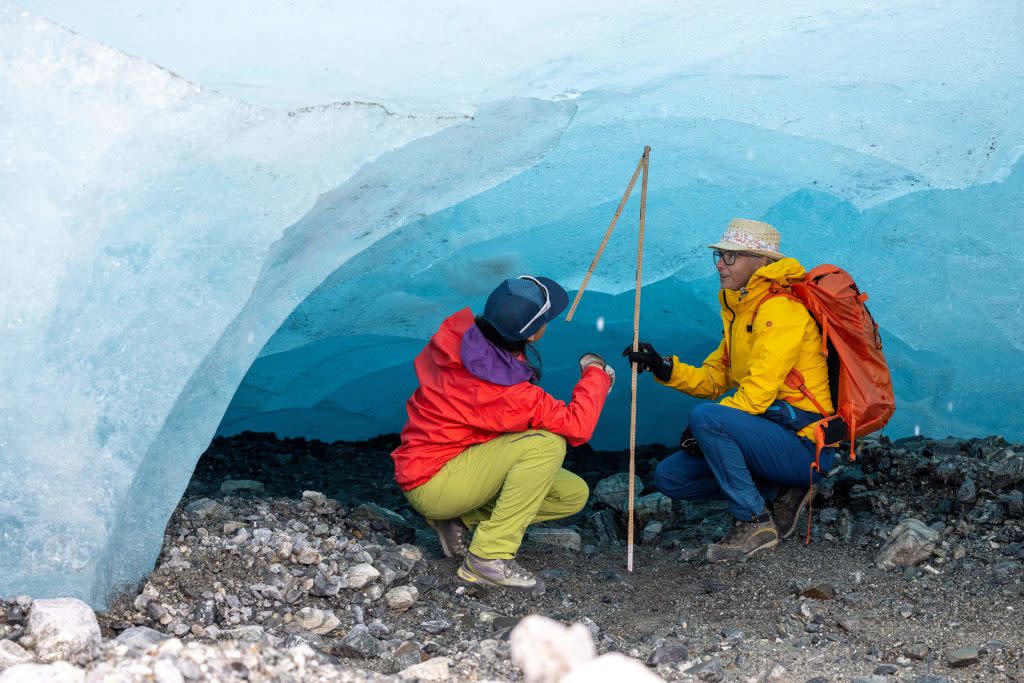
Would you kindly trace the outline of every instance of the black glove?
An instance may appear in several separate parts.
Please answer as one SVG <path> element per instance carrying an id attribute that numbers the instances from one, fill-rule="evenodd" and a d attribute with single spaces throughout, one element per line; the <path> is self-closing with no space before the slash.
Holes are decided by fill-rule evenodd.
<path id="1" fill-rule="evenodd" d="M 637 363 L 639 372 L 646 370 L 650 371 L 662 382 L 668 381 L 672 375 L 674 363 L 671 358 L 660 356 L 650 343 L 642 342 L 638 344 L 638 350 L 634 352 L 631 345 L 627 346 L 622 355 L 628 358 L 631 363 Z"/>

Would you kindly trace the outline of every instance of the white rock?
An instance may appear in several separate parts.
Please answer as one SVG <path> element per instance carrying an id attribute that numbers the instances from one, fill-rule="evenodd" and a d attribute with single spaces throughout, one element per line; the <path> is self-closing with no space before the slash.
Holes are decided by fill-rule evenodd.
<path id="1" fill-rule="evenodd" d="M 97 650 L 101 642 L 101 632 L 94 613 L 84 602 L 73 598 L 35 600 L 29 616 L 28 631 L 36 640 L 35 650 L 37 658 L 43 662 L 51 662 L 59 660 L 71 660 L 81 656 L 92 656 Z"/>
<path id="2" fill-rule="evenodd" d="M 921 521 L 914 518 L 907 518 L 900 522 L 890 535 L 886 543 L 876 556 L 876 563 L 880 568 L 891 569 L 897 566 L 914 566 L 928 559 L 935 548 L 939 538 L 939 533 L 935 530 L 930 528 Z"/>
<path id="3" fill-rule="evenodd" d="M 512 660 L 523 672 L 526 683 L 556 683 L 576 667 L 595 658 L 596 650 L 589 631 L 585 626 L 577 623 L 568 628 L 549 618 L 538 615 L 530 615 L 521 620 L 512 631 L 510 637 Z"/>
<path id="4" fill-rule="evenodd" d="M 390 589 L 384 596 L 385 601 L 392 610 L 399 611 L 404 611 L 410 608 L 416 601 L 419 595 L 418 590 L 415 586 L 408 585 L 404 585 Z"/>
<path id="5" fill-rule="evenodd" d="M 348 569 L 345 575 L 347 585 L 351 588 L 361 588 L 365 586 L 380 577 L 380 572 L 371 564 L 364 563 L 355 565 Z"/>
<path id="6" fill-rule="evenodd" d="M 58 662 L 50 665 L 34 664 L 20 664 L 7 669 L 0 674 L 0 683 L 83 683 L 85 679 L 85 672 L 65 662 Z"/>
<path id="7" fill-rule="evenodd" d="M 652 683 L 663 682 L 663 679 L 653 673 L 645 666 L 638 661 L 619 653 L 609 653 L 584 663 L 572 669 L 565 677 L 561 679 L 561 683 Z"/>
<path id="8" fill-rule="evenodd" d="M 314 506 L 318 507 L 324 505 L 327 499 L 326 495 L 320 492 L 312 491 L 304 491 L 302 494 L 302 498 L 311 502 Z"/>
<path id="9" fill-rule="evenodd" d="M 184 678 L 181 672 L 167 659 L 160 659 L 153 665 L 153 673 L 157 683 L 184 683 Z"/>
<path id="10" fill-rule="evenodd" d="M 452 663 L 452 659 L 445 657 L 437 657 L 424 662 L 407 667 L 398 674 L 399 678 L 403 680 L 423 681 L 427 682 L 434 681 L 446 681 L 450 679 L 450 667 Z"/>
<path id="11" fill-rule="evenodd" d="M 116 641 L 133 650 L 145 651 L 168 639 L 168 636 L 151 628 L 140 626 L 127 629 L 117 636 Z"/>
<path id="12" fill-rule="evenodd" d="M 301 627 L 318 635 L 325 635 L 332 631 L 340 625 L 340 620 L 331 610 L 322 610 L 310 607 L 305 607 L 295 614 L 295 620 Z"/>
<path id="13" fill-rule="evenodd" d="M 15 665 L 29 663 L 33 661 L 33 655 L 16 643 L 10 640 L 5 639 L 0 641 L 0 672 Z"/>

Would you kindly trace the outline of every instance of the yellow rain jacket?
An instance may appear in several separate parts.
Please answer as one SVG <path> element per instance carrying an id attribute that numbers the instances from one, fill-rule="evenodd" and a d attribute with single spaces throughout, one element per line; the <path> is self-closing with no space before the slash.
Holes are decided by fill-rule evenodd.
<path id="1" fill-rule="evenodd" d="M 731 388 L 738 387 L 736 392 L 720 401 L 721 405 L 736 408 L 760 416 L 778 398 L 795 407 L 817 413 L 815 405 L 799 391 L 786 385 L 783 381 L 793 367 L 802 373 L 808 390 L 828 412 L 833 410 L 829 388 L 826 360 L 821 351 L 821 333 L 814 319 L 802 304 L 781 296 L 772 297 L 763 303 L 754 315 L 759 303 L 767 297 L 772 283 L 785 285 L 804 276 L 805 269 L 794 258 L 784 258 L 760 268 L 753 273 L 746 287 L 740 290 L 719 290 L 724 336 L 717 349 L 708 356 L 700 367 L 687 365 L 674 356 L 673 374 L 665 385 L 699 398 L 716 399 Z M 813 441 L 815 422 L 797 433 Z"/>

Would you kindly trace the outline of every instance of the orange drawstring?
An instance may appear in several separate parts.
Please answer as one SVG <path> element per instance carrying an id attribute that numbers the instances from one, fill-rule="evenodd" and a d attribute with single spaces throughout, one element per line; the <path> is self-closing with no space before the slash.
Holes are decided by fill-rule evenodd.
<path id="1" fill-rule="evenodd" d="M 811 539 L 811 535 L 813 508 L 813 475 L 815 470 L 820 471 L 820 454 L 824 446 L 824 429 L 820 421 L 815 428 L 815 461 L 810 465 L 809 472 L 809 489 L 810 495 L 808 503 L 808 519 L 805 545 L 809 545 Z"/>

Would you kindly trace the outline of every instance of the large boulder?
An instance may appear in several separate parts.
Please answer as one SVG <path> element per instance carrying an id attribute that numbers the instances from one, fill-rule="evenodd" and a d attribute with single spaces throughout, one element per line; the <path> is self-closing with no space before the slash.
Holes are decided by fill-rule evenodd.
<path id="1" fill-rule="evenodd" d="M 54 662 L 59 660 L 76 661 L 93 657 L 101 644 L 101 633 L 95 614 L 84 602 L 73 598 L 34 600 L 29 617 L 28 631 L 36 640 L 36 656 L 40 662 Z"/>
<path id="2" fill-rule="evenodd" d="M 637 660 L 616 652 L 612 652 L 601 656 L 572 669 L 568 675 L 561 679 L 560 683 L 663 683 L 663 679 L 653 673 Z"/>
<path id="3" fill-rule="evenodd" d="M 583 624 L 574 624 L 568 628 L 553 619 L 538 615 L 530 615 L 521 620 L 511 632 L 510 638 L 512 661 L 523 671 L 525 683 L 557 683 L 573 669 L 595 658 L 596 650 L 590 633 Z"/>

